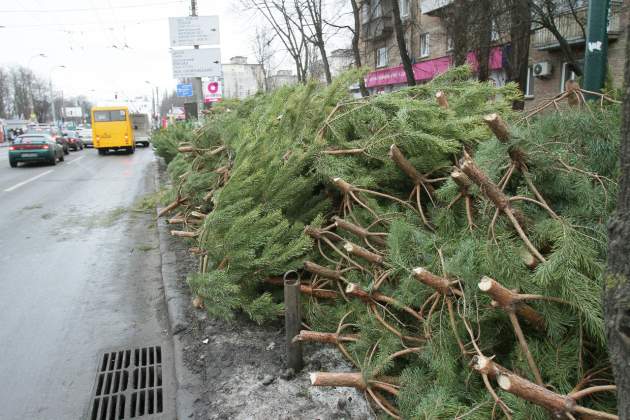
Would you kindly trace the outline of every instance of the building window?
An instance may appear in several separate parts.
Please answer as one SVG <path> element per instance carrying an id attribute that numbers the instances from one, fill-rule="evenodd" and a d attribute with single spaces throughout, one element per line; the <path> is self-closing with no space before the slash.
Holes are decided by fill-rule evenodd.
<path id="1" fill-rule="evenodd" d="M 500 39 L 500 35 L 496 21 L 493 20 L 491 26 L 491 41 L 495 42 L 499 40 Z"/>
<path id="2" fill-rule="evenodd" d="M 382 16 L 381 0 L 373 0 L 369 3 L 371 4 L 371 8 L 370 13 L 371 11 L 370 18 L 372 19 L 377 18 Z"/>
<path id="3" fill-rule="evenodd" d="M 408 17 L 409 15 L 409 0 L 399 0 L 399 4 L 401 17 Z"/>
<path id="4" fill-rule="evenodd" d="M 447 38 L 446 39 L 447 43 L 446 48 L 447 52 L 450 52 L 454 50 L 454 38 L 450 35 L 447 34 Z"/>
<path id="5" fill-rule="evenodd" d="M 565 85 L 568 80 L 576 80 L 577 76 L 576 75 L 571 68 L 571 65 L 567 62 L 563 62 L 562 65 L 561 78 L 561 82 L 560 91 L 561 93 L 565 92 Z M 577 60 L 578 65 L 583 66 L 584 60 Z"/>
<path id="6" fill-rule="evenodd" d="M 525 98 L 533 98 L 534 96 L 534 88 L 535 78 L 533 70 L 533 66 L 529 66 L 527 72 L 527 78 L 525 90 Z"/>
<path id="7" fill-rule="evenodd" d="M 386 47 L 381 48 L 377 49 L 376 54 L 376 68 L 385 67 L 388 65 L 388 51 Z"/>
<path id="8" fill-rule="evenodd" d="M 430 54 L 430 45 L 429 47 L 430 39 L 430 34 L 426 33 L 420 35 L 420 57 L 423 58 L 428 57 Z"/>

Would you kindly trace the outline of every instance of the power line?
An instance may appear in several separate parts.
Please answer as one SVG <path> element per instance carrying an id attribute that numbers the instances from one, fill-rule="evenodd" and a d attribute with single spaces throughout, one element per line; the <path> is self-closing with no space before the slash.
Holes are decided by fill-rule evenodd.
<path id="1" fill-rule="evenodd" d="M 110 10 L 114 8 L 110 6 L 108 7 L 81 8 L 69 9 L 48 9 L 26 10 L 22 9 L 0 10 L 0 13 L 57 13 L 80 12 L 89 12 L 97 10 Z M 172 0 L 170 1 L 160 2 L 139 4 L 125 5 L 117 6 L 116 9 L 123 9 L 136 8 L 149 7 L 170 5 L 177 4 L 182 4 L 185 0 Z"/>
<path id="2" fill-rule="evenodd" d="M 121 26 L 126 23 L 131 24 L 140 24 L 144 23 L 161 21 L 165 21 L 169 17 L 158 17 L 160 18 L 142 19 L 126 20 L 122 20 L 118 22 L 79 22 L 57 23 L 34 24 L 22 25 L 1 25 L 4 27 L 0 29 L 2 31 L 9 29 L 26 28 L 65 27 L 93 26 L 98 25 L 104 25 L 108 27 L 113 26 Z"/>

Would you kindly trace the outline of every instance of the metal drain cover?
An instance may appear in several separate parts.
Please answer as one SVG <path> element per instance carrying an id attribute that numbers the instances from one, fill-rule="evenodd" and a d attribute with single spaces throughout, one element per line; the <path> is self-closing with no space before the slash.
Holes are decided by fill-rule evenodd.
<path id="1" fill-rule="evenodd" d="M 164 393 L 162 373 L 162 351 L 160 346 L 138 348 L 115 351 L 104 353 L 99 363 L 90 410 L 88 416 L 88 420 L 116 420 L 136 418 L 149 418 L 153 415 L 162 413 L 164 408 Z"/>

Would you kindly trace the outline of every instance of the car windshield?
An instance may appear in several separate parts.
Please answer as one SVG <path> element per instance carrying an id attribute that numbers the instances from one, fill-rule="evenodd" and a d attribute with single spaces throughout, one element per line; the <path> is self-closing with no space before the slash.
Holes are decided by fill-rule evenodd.
<path id="1" fill-rule="evenodd" d="M 27 129 L 27 133 L 50 133 L 52 132 L 52 128 L 50 127 L 34 126 L 36 127 L 30 127 Z"/>
<path id="2" fill-rule="evenodd" d="M 51 140 L 51 138 L 47 136 L 41 135 L 32 135 L 30 136 L 22 136 L 18 137 L 15 141 L 15 143 L 20 144 L 25 144 L 37 142 L 46 142 Z"/>

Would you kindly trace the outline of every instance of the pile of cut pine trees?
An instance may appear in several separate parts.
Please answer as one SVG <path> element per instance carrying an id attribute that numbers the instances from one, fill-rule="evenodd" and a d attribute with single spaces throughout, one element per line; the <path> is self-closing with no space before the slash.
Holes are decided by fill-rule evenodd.
<path id="1" fill-rule="evenodd" d="M 284 272 L 299 268 L 303 282 L 305 328 L 293 340 L 334 345 L 356 368 L 351 372 L 312 372 L 312 386 L 349 386 L 361 390 L 384 413 L 395 418 L 549 418 L 615 418 L 615 390 L 606 351 L 601 304 L 602 276 L 606 254 L 606 220 L 615 207 L 619 111 L 616 100 L 600 95 L 600 103 L 585 103 L 587 93 L 575 88 L 537 111 L 563 107 L 567 100 L 576 106 L 544 115 L 513 115 L 508 107 L 516 95 L 513 85 L 501 88 L 468 80 L 467 69 L 456 69 L 426 85 L 372 98 L 347 99 L 342 81 L 322 92 L 311 86 L 287 88 L 212 117 L 191 143 L 182 145 L 169 170 L 174 181 L 172 203 L 162 213 L 173 213 L 174 235 L 191 238 L 191 251 L 200 255 L 200 272 L 189 276 L 192 289 L 211 314 L 228 318 L 234 310 L 242 310 L 259 323 L 283 312 L 277 287 Z"/>

